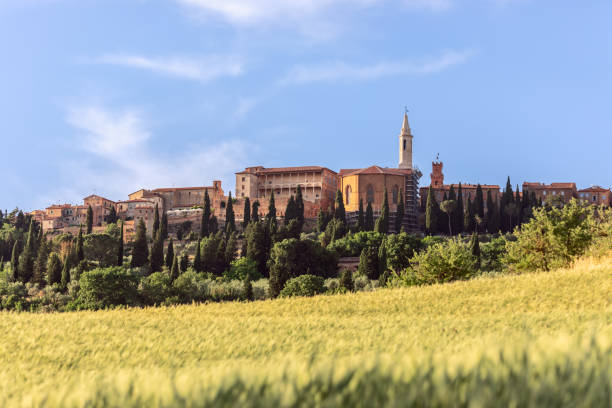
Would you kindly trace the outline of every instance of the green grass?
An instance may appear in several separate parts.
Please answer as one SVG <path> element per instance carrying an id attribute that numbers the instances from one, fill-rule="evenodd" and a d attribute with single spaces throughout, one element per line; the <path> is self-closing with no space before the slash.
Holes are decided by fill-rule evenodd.
<path id="1" fill-rule="evenodd" d="M 403 406 L 488 406 L 495 405 L 542 406 L 612 406 L 612 312 L 612 258 L 580 261 L 573 269 L 543 273 L 483 278 L 451 284 L 353 294 L 244 303 L 233 303 L 58 314 L 0 313 L 0 405 L 5 406 L 233 406 L 375 406 L 380 404 Z"/>

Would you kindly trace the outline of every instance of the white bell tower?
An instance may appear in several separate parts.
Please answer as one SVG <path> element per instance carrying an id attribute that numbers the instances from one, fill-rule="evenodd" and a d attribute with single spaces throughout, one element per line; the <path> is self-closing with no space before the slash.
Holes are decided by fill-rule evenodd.
<path id="1" fill-rule="evenodd" d="M 407 113 L 409 111 L 406 109 L 403 120 L 403 123 L 400 135 L 399 136 L 399 163 L 398 168 L 403 169 L 412 169 L 412 144 L 413 136 L 409 125 Z"/>

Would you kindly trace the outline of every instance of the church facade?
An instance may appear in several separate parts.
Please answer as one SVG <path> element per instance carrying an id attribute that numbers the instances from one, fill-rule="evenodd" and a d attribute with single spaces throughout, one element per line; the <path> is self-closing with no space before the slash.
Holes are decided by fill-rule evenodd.
<path id="1" fill-rule="evenodd" d="M 399 136 L 399 162 L 397 168 L 380 167 L 375 165 L 360 169 L 341 169 L 339 173 L 341 181 L 340 185 L 343 196 L 345 208 L 349 219 L 356 218 L 361 200 L 364 210 L 368 203 L 372 206 L 375 216 L 379 215 L 382 208 L 385 191 L 387 191 L 387 197 L 391 217 L 394 218 L 399 202 L 403 198 L 405 210 L 402 225 L 406 231 L 418 231 L 417 219 L 418 215 L 418 183 L 421 173 L 413 167 L 412 156 L 413 136 L 409 125 L 407 113 L 405 113 L 401 130 Z"/>

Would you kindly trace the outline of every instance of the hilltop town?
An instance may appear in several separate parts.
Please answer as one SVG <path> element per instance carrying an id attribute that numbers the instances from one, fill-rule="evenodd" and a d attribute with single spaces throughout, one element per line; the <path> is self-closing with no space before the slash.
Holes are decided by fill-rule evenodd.
<path id="1" fill-rule="evenodd" d="M 153 230 L 155 208 L 166 217 L 169 233 L 182 236 L 199 231 L 205 197 L 209 197 L 211 212 L 220 228 L 224 226 L 228 201 L 232 199 L 234 216 L 238 226 L 244 218 L 245 200 L 251 211 L 263 216 L 267 213 L 270 197 L 274 195 L 277 217 L 284 217 L 287 205 L 300 187 L 303 200 L 306 226 L 312 228 L 321 212 L 332 212 L 337 191 L 341 193 L 349 224 L 356 224 L 360 206 L 370 204 L 375 219 L 380 215 L 386 191 L 391 220 L 390 227 L 399 226 L 410 233 L 425 230 L 425 215 L 429 191 L 433 192 L 437 203 L 450 199 L 460 199 L 463 211 L 469 212 L 471 204 L 480 199 L 484 214 L 497 204 L 506 190 L 513 189 L 509 183 L 503 191 L 499 185 L 481 185 L 466 183 L 445 184 L 442 161 L 433 161 L 429 185 L 418 187 L 422 173 L 412 164 L 413 135 L 405 112 L 399 137 L 399 162 L 396 169 L 374 165 L 364 168 L 334 170 L 319 166 L 267 168 L 260 166 L 247 167 L 236 173 L 235 193 L 225 194 L 220 180 L 214 180 L 210 186 L 141 189 L 128 195 L 127 200 L 114 200 L 97 195 L 86 196 L 81 204 L 54 204 L 44 209 L 29 212 L 33 219 L 39 222 L 45 233 L 56 234 L 68 232 L 76 234 L 81 226 L 85 225 L 89 207 L 93 215 L 93 231 L 103 231 L 107 223 L 123 220 L 125 241 L 132 240 L 137 223 L 142 219 L 149 232 Z M 515 190 L 516 199 L 540 204 L 568 203 L 572 198 L 591 204 L 611 206 L 612 200 L 610 188 L 595 186 L 579 189 L 574 182 L 549 183 L 523 182 L 521 191 Z M 485 199 L 492 202 L 484 205 Z"/>

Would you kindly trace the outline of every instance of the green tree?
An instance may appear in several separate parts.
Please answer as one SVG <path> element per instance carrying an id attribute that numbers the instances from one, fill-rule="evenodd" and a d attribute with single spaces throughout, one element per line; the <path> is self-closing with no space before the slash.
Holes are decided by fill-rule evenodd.
<path id="1" fill-rule="evenodd" d="M 388 196 L 386 186 L 384 190 L 383 201 L 380 217 L 376 221 L 375 227 L 375 231 L 381 233 L 388 233 L 389 227 L 389 213 Z"/>
<path id="2" fill-rule="evenodd" d="M 479 241 L 479 237 L 478 233 L 474 232 L 472 235 L 470 243 L 470 247 L 472 256 L 476 259 L 475 269 L 478 270 L 481 268 L 481 253 Z"/>
<path id="3" fill-rule="evenodd" d="M 117 223 L 118 219 L 116 208 L 113 206 L 112 206 L 109 211 L 109 213 L 105 218 L 106 223 L 109 224 L 113 224 Z"/>
<path id="4" fill-rule="evenodd" d="M 249 197 L 246 197 L 244 202 L 243 219 L 243 230 L 246 230 L 247 225 L 250 223 L 251 219 L 251 206 Z"/>
<path id="5" fill-rule="evenodd" d="M 471 201 L 471 197 L 469 196 L 468 195 L 468 200 L 464 210 L 464 219 L 463 217 L 464 232 L 474 231 L 475 225 L 473 213 L 473 205 Z"/>
<path id="6" fill-rule="evenodd" d="M 483 192 L 482 188 L 480 184 L 478 184 L 476 190 L 476 194 L 474 203 L 475 209 L 475 214 L 473 215 L 477 215 L 484 219 L 484 199 Z"/>
<path id="7" fill-rule="evenodd" d="M 89 260 L 96 261 L 100 267 L 108 267 L 116 264 L 117 258 L 117 248 L 119 245 L 118 241 L 108 234 L 89 234 L 84 237 L 84 257 Z M 75 257 L 74 262 L 70 263 L 72 267 L 80 261 Z M 149 259 L 145 259 L 146 262 Z"/>
<path id="8" fill-rule="evenodd" d="M 196 250 L 194 258 L 193 267 L 193 269 L 197 272 L 202 272 L 201 251 L 200 245 L 200 241 L 196 241 Z"/>
<path id="9" fill-rule="evenodd" d="M 152 236 L 155 237 L 157 236 L 157 233 L 160 228 L 160 223 L 159 208 L 158 203 L 155 204 L 154 213 L 154 219 L 152 232 Z"/>
<path id="10" fill-rule="evenodd" d="M 19 274 L 19 280 L 25 283 L 30 281 L 34 273 L 34 260 L 35 254 L 34 249 L 35 245 L 34 226 L 31 220 L 29 228 L 28 235 L 25 247 L 23 251 L 19 256 L 19 264 L 18 268 Z"/>
<path id="11" fill-rule="evenodd" d="M 487 212 L 486 216 L 487 220 L 486 222 L 487 226 L 487 231 L 492 234 L 499 232 L 500 227 L 499 224 L 499 210 L 497 204 L 497 202 L 492 199 L 492 195 L 490 189 L 487 192 Z"/>
<path id="12" fill-rule="evenodd" d="M 453 212 L 453 229 L 455 232 L 455 234 L 459 234 L 463 232 L 464 226 L 464 215 L 465 207 L 463 199 L 463 190 L 462 185 L 463 184 L 459 183 L 457 193 L 456 209 Z"/>
<path id="13" fill-rule="evenodd" d="M 400 189 L 399 193 L 399 201 L 397 207 L 395 222 L 395 232 L 398 233 L 401 231 L 402 223 L 403 223 L 405 210 L 404 205 L 404 199 L 402 191 L 402 189 Z"/>
<path id="14" fill-rule="evenodd" d="M 172 266 L 172 263 L 174 259 L 174 254 L 173 241 L 174 240 L 170 239 L 167 249 L 165 263 L 169 270 Z"/>
<path id="15" fill-rule="evenodd" d="M 252 205 L 251 218 L 253 222 L 258 222 L 259 220 L 259 208 L 260 204 L 258 200 L 255 200 Z"/>
<path id="16" fill-rule="evenodd" d="M 346 213 L 343 200 L 342 192 L 339 190 L 337 190 L 335 198 L 335 205 L 334 218 L 339 220 L 346 225 Z"/>
<path id="17" fill-rule="evenodd" d="M 79 262 L 83 260 L 84 259 L 83 244 L 83 240 L 82 225 L 79 229 L 79 233 L 77 238 L 76 249 L 76 255 Z"/>
<path id="18" fill-rule="evenodd" d="M 37 253 L 36 259 L 34 265 L 34 275 L 32 281 L 42 286 L 46 283 L 46 276 L 47 270 L 46 270 L 49 253 L 49 247 L 46 241 L 47 240 L 43 240 L 39 246 Z"/>
<path id="19" fill-rule="evenodd" d="M 329 222 L 330 218 L 326 211 L 321 208 L 319 211 L 317 219 L 317 231 L 320 232 L 324 232 Z"/>
<path id="20" fill-rule="evenodd" d="M 272 190 L 270 196 L 269 201 L 268 212 L 266 216 L 266 220 L 267 220 L 269 226 L 276 225 L 276 216 L 275 197 L 274 190 Z"/>
<path id="21" fill-rule="evenodd" d="M 86 231 L 87 235 L 92 233 L 93 225 L 93 210 L 91 206 L 92 205 L 88 205 L 86 216 Z"/>
<path id="22" fill-rule="evenodd" d="M 360 197 L 359 204 L 358 216 L 357 229 L 359 231 L 364 231 L 365 229 L 365 221 L 364 214 L 363 201 Z"/>
<path id="23" fill-rule="evenodd" d="M 354 291 L 355 288 L 354 283 L 353 275 L 351 271 L 347 269 L 343 269 L 340 274 L 339 285 L 341 287 L 345 289 L 350 292 Z"/>
<path id="24" fill-rule="evenodd" d="M 132 253 L 132 257 L 130 265 L 132 268 L 144 266 L 147 262 L 148 258 L 148 248 L 146 232 L 146 227 L 143 220 L 141 218 L 137 225 L 133 246 Z"/>
<path id="25" fill-rule="evenodd" d="M 21 245 L 19 240 L 16 240 L 13 246 L 11 258 L 11 264 L 12 280 L 15 282 L 19 280 L 19 259 L 21 252 Z"/>
<path id="26" fill-rule="evenodd" d="M 434 195 L 433 189 L 431 185 L 430 185 L 428 190 L 426 206 L 425 229 L 428 234 L 432 235 L 438 232 L 438 223 L 437 216 L 439 212 L 439 207 Z"/>
<path id="27" fill-rule="evenodd" d="M 61 261 L 57 253 L 53 252 L 49 256 L 46 268 L 47 270 L 47 284 L 52 285 L 58 283 L 60 283 L 61 279 L 62 267 Z"/>
<path id="28" fill-rule="evenodd" d="M 160 227 L 162 239 L 164 239 L 164 240 L 168 238 L 168 221 L 166 212 L 163 212 L 161 218 L 161 223 Z"/>
<path id="29" fill-rule="evenodd" d="M 120 236 L 118 242 L 117 258 L 116 263 L 117 266 L 122 266 L 123 264 L 124 250 L 124 224 L 122 220 L 120 223 Z M 160 232 L 161 234 L 161 230 L 160 228 Z"/>
<path id="30" fill-rule="evenodd" d="M 206 188 L 205 192 L 204 203 L 203 214 L 202 212 L 201 223 L 200 238 L 204 238 L 209 236 L 210 232 L 210 228 L 211 208 L 210 199 L 208 194 L 208 190 Z"/>
<path id="31" fill-rule="evenodd" d="M 161 271 L 164 263 L 163 244 L 164 242 L 161 236 L 161 230 L 158 228 L 154 238 L 150 253 L 149 261 L 151 269 L 151 272 L 156 272 Z"/>
<path id="32" fill-rule="evenodd" d="M 378 277 L 384 273 L 388 269 L 387 258 L 387 245 L 386 247 L 387 236 L 385 235 L 382 242 L 378 249 L 378 260 L 377 264 L 378 268 Z M 396 236 L 400 234 L 394 234 Z"/>
<path id="33" fill-rule="evenodd" d="M 236 259 L 237 249 L 238 251 L 237 242 L 237 237 L 235 233 L 231 234 L 227 241 L 224 258 L 225 258 L 225 262 L 226 266 L 228 266 Z"/>
<path id="34" fill-rule="evenodd" d="M 365 276 L 369 279 L 378 279 L 379 275 L 378 270 L 378 252 L 377 248 L 373 247 L 366 247 L 361 251 L 358 269 L 358 273 L 363 276 Z"/>
<path id="35" fill-rule="evenodd" d="M 70 270 L 72 266 L 70 260 L 71 256 L 68 254 L 65 258 L 63 268 L 61 274 L 61 279 L 60 283 L 62 288 L 65 290 L 70 282 Z"/>
<path id="36" fill-rule="evenodd" d="M 295 200 L 296 219 L 298 220 L 299 224 L 299 230 L 301 234 L 301 232 L 303 228 L 305 220 L 304 215 L 304 206 L 303 195 L 302 190 L 300 185 L 298 185 Z"/>
<path id="37" fill-rule="evenodd" d="M 268 277 L 267 268 L 267 262 L 269 255 L 271 244 L 270 238 L 265 221 L 261 221 L 257 222 L 252 222 L 247 229 L 246 237 L 247 241 L 247 257 L 252 260 L 257 264 L 257 268 L 260 274 L 265 277 Z"/>
<path id="38" fill-rule="evenodd" d="M 247 273 L 243 281 L 243 288 L 245 300 L 249 301 L 253 301 L 254 299 L 253 286 L 252 286 L 250 274 Z"/>
<path id="39" fill-rule="evenodd" d="M 448 219 L 449 235 L 453 235 L 451 219 L 453 213 L 456 207 L 456 201 L 451 199 L 449 199 L 441 202 L 440 207 L 443 212 L 447 214 Z"/>
<path id="40" fill-rule="evenodd" d="M 189 261 L 188 254 L 185 252 L 184 251 L 180 259 L 179 265 L 181 273 L 182 273 L 186 272 L 189 267 Z"/>
<path id="41" fill-rule="evenodd" d="M 373 231 L 374 229 L 374 220 L 373 209 L 370 201 L 367 205 L 366 208 L 364 226 L 364 230 L 367 231 Z"/>
<path id="42" fill-rule="evenodd" d="M 212 215 L 209 222 L 209 233 L 212 234 L 216 234 L 218 231 L 218 221 L 216 216 Z"/>
<path id="43" fill-rule="evenodd" d="M 285 208 L 284 222 L 284 226 L 288 226 L 291 221 L 297 218 L 297 214 L 295 201 L 293 195 L 291 195 L 287 203 L 286 210 Z"/>
<path id="44" fill-rule="evenodd" d="M 235 216 L 233 208 L 233 201 L 231 191 L 229 193 L 226 209 L 226 224 L 225 230 L 226 228 L 226 233 L 229 234 L 233 233 L 236 229 L 235 224 Z"/>
<path id="45" fill-rule="evenodd" d="M 174 255 L 172 265 L 170 272 L 171 283 L 172 282 L 174 282 L 179 276 L 180 275 L 179 266 L 178 260 L 176 255 Z"/>

